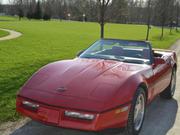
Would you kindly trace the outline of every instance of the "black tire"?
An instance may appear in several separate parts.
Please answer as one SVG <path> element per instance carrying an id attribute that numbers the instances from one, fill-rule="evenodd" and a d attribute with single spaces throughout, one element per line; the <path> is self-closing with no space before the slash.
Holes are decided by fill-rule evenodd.
<path id="1" fill-rule="evenodd" d="M 136 93 L 133 99 L 131 108 L 129 114 L 127 126 L 125 130 L 125 134 L 128 135 L 138 135 L 141 130 L 144 120 L 146 109 L 146 96 L 145 91 L 144 89 L 140 87 L 141 88 L 138 88 Z M 141 95 L 143 95 L 144 99 L 144 114 L 141 125 L 140 126 L 138 130 L 135 128 L 135 120 L 134 122 L 135 114 L 135 108 L 137 103 L 138 97 Z"/>
<path id="2" fill-rule="evenodd" d="M 164 91 L 160 93 L 160 97 L 164 98 L 165 99 L 172 99 L 174 95 L 176 87 L 176 69 L 174 67 L 173 69 L 171 79 L 171 81 L 169 85 Z M 175 80 L 174 79 L 175 82 L 173 82 L 173 80 L 174 78 Z"/>

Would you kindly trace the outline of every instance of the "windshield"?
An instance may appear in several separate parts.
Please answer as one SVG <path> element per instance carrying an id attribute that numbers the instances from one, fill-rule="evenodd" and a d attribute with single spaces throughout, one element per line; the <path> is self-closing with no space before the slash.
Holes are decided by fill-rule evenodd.
<path id="1" fill-rule="evenodd" d="M 107 40 L 103 39 L 105 40 L 100 40 L 96 42 L 83 53 L 80 56 L 80 58 L 96 59 L 113 60 L 125 62 L 131 63 L 142 64 L 150 64 L 151 62 L 150 47 L 149 43 L 141 41 L 135 41 L 117 40 Z"/>

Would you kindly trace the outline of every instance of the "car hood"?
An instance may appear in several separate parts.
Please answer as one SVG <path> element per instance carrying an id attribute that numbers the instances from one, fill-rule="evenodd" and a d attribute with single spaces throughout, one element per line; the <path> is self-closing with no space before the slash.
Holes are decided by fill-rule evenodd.
<path id="1" fill-rule="evenodd" d="M 23 86 L 19 95 L 27 97 L 36 100 L 41 100 L 41 102 L 51 102 L 50 105 L 55 99 L 59 100 L 66 99 L 66 102 L 70 101 L 70 97 L 75 103 L 76 99 L 81 101 L 78 102 L 96 102 L 100 103 L 105 104 L 112 99 L 123 84 L 133 75 L 142 70 L 143 66 L 144 65 L 132 64 L 108 60 L 87 59 L 75 58 L 77 59 L 55 62 L 50 64 L 42 68 L 30 78 L 24 86 Z M 52 104 L 58 104 L 62 106 L 62 101 L 57 102 Z M 47 98 L 42 99 L 42 98 L 42 96 Z M 69 102 L 68 105 L 72 106 Z M 37 95 L 42 95 L 38 97 Z"/>

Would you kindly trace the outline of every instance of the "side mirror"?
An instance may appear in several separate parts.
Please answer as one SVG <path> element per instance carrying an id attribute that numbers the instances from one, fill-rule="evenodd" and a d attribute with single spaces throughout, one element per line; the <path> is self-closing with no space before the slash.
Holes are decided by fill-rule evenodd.
<path id="1" fill-rule="evenodd" d="M 162 64 L 165 64 L 165 60 L 161 58 L 155 58 L 154 61 L 155 66 Z"/>
<path id="2" fill-rule="evenodd" d="M 76 56 L 78 57 L 85 51 L 83 50 L 82 50 L 78 52 Z"/>

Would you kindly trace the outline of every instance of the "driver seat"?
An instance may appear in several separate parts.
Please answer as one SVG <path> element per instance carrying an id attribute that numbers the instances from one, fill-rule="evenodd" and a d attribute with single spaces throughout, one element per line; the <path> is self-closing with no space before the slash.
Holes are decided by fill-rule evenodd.
<path id="1" fill-rule="evenodd" d="M 124 51 L 122 47 L 114 46 L 112 48 L 112 54 L 116 56 L 122 56 L 124 53 Z"/>
<path id="2" fill-rule="evenodd" d="M 144 59 L 149 59 L 150 57 L 150 50 L 148 49 L 143 49 L 143 55 L 142 55 Z"/>

